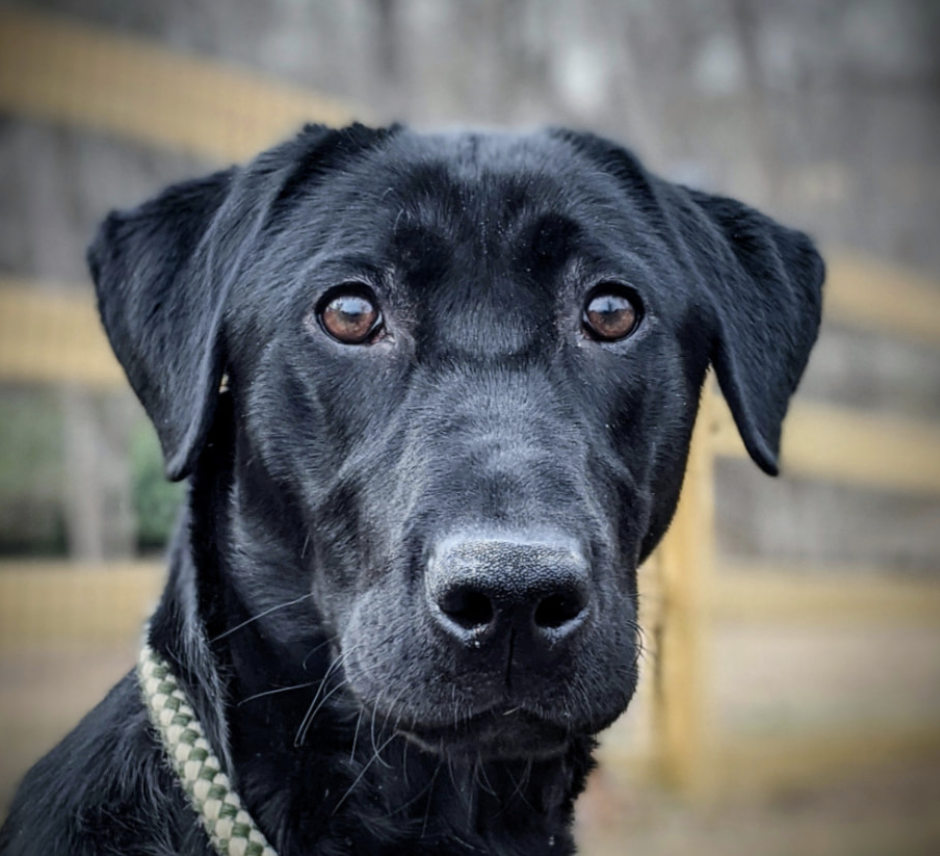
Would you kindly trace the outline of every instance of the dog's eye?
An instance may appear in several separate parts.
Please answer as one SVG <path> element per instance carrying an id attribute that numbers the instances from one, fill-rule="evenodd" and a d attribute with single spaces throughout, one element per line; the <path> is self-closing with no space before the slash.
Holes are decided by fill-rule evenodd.
<path id="1" fill-rule="evenodd" d="M 622 287 L 616 284 L 605 283 L 594 290 L 586 303 L 582 318 L 582 322 L 586 333 L 593 338 L 602 341 L 615 341 L 626 337 L 635 330 L 640 318 L 639 302 Z"/>
<path id="2" fill-rule="evenodd" d="M 359 291 L 342 289 L 328 294 L 317 310 L 321 326 L 333 338 L 345 344 L 363 344 L 372 340 L 383 324 L 381 313 L 371 298 Z"/>

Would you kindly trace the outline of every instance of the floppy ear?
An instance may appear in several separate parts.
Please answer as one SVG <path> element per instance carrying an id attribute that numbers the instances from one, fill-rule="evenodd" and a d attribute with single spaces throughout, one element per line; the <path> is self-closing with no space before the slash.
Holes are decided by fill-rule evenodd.
<path id="1" fill-rule="evenodd" d="M 689 190 L 692 199 L 718 231 L 717 254 L 708 253 L 706 283 L 718 328 L 712 356 L 719 384 L 750 456 L 768 474 L 777 475 L 781 428 L 790 397 L 799 383 L 820 324 L 824 263 L 806 234 L 785 228 L 769 218 L 735 200 Z"/>
<path id="2" fill-rule="evenodd" d="M 704 282 L 706 305 L 715 329 L 711 358 L 722 390 L 750 456 L 768 474 L 776 475 L 781 428 L 790 398 L 800 379 L 819 328 L 824 265 L 811 240 L 803 233 L 786 228 L 738 201 L 674 185 L 648 173 L 629 150 L 595 135 L 556 129 L 550 132 L 587 155 L 619 181 L 645 222 L 662 237 L 672 234 L 683 244 L 682 255 L 688 252 Z"/>
<path id="3" fill-rule="evenodd" d="M 236 170 L 232 169 L 172 187 L 155 199 L 129 212 L 112 212 L 102 225 L 88 251 L 88 261 L 97 292 L 100 315 L 114 350 L 134 390 L 154 424 L 163 449 L 168 477 L 176 481 L 188 475 L 213 415 L 215 400 L 225 364 L 224 347 L 220 333 L 226 280 L 217 269 L 208 238 L 230 192 Z"/>
<path id="4" fill-rule="evenodd" d="M 169 479 L 180 480 L 191 472 L 210 428 L 227 357 L 224 324 L 228 294 L 245 261 L 257 247 L 258 238 L 269 221 L 293 202 L 331 167 L 398 132 L 398 126 L 375 130 L 356 124 L 340 130 L 309 124 L 293 139 L 259 155 L 251 164 L 171 187 L 155 199 L 129 212 L 113 212 L 103 223 L 87 254 L 105 330 L 132 386 L 157 429 Z"/>

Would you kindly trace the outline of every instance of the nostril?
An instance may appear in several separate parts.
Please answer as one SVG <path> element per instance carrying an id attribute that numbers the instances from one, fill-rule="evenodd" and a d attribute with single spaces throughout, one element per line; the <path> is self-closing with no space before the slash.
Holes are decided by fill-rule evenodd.
<path id="1" fill-rule="evenodd" d="M 465 630 L 471 630 L 489 625 L 492 621 L 494 616 L 494 609 L 490 598 L 481 592 L 469 587 L 455 587 L 444 593 L 439 600 L 439 605 L 443 613 L 447 615 L 449 619 Z"/>
<path id="2" fill-rule="evenodd" d="M 571 622 L 579 616 L 584 608 L 584 601 L 578 592 L 571 593 L 556 593 L 543 598 L 537 605 L 534 616 L 535 625 L 540 629 L 547 630 L 558 629 Z"/>

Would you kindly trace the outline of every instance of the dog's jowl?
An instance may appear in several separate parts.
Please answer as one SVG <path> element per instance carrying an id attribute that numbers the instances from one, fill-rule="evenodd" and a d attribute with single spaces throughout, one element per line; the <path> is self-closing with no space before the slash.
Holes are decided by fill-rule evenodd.
<path id="1" fill-rule="evenodd" d="M 3 856 L 26 854 L 382 854 L 570 854 L 572 806 L 590 768 L 595 736 L 626 708 L 637 682 L 637 568 L 664 534 L 676 505 L 703 379 L 711 363 L 751 456 L 764 471 L 775 473 L 781 423 L 817 333 L 823 265 L 809 240 L 735 201 L 680 187 L 650 175 L 626 149 L 590 135 L 557 130 L 528 134 L 417 134 L 403 128 L 330 130 L 316 126 L 246 165 L 173 187 L 138 209 L 109 216 L 88 253 L 105 330 L 160 438 L 170 478 L 189 480 L 188 504 L 171 551 L 168 587 L 148 628 L 149 664 L 132 673 L 26 777 L 0 838 Z M 197 750 L 178 763 L 187 732 L 180 709 L 202 730 Z"/>

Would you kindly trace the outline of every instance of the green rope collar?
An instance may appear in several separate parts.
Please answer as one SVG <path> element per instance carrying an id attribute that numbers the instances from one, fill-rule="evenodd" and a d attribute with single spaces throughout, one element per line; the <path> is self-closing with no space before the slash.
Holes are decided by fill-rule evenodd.
<path id="1" fill-rule="evenodd" d="M 278 856 L 243 805 L 206 738 L 195 712 L 167 663 L 145 643 L 142 648 L 136 669 L 151 722 L 160 735 L 168 758 L 214 846 L 220 856 Z"/>

